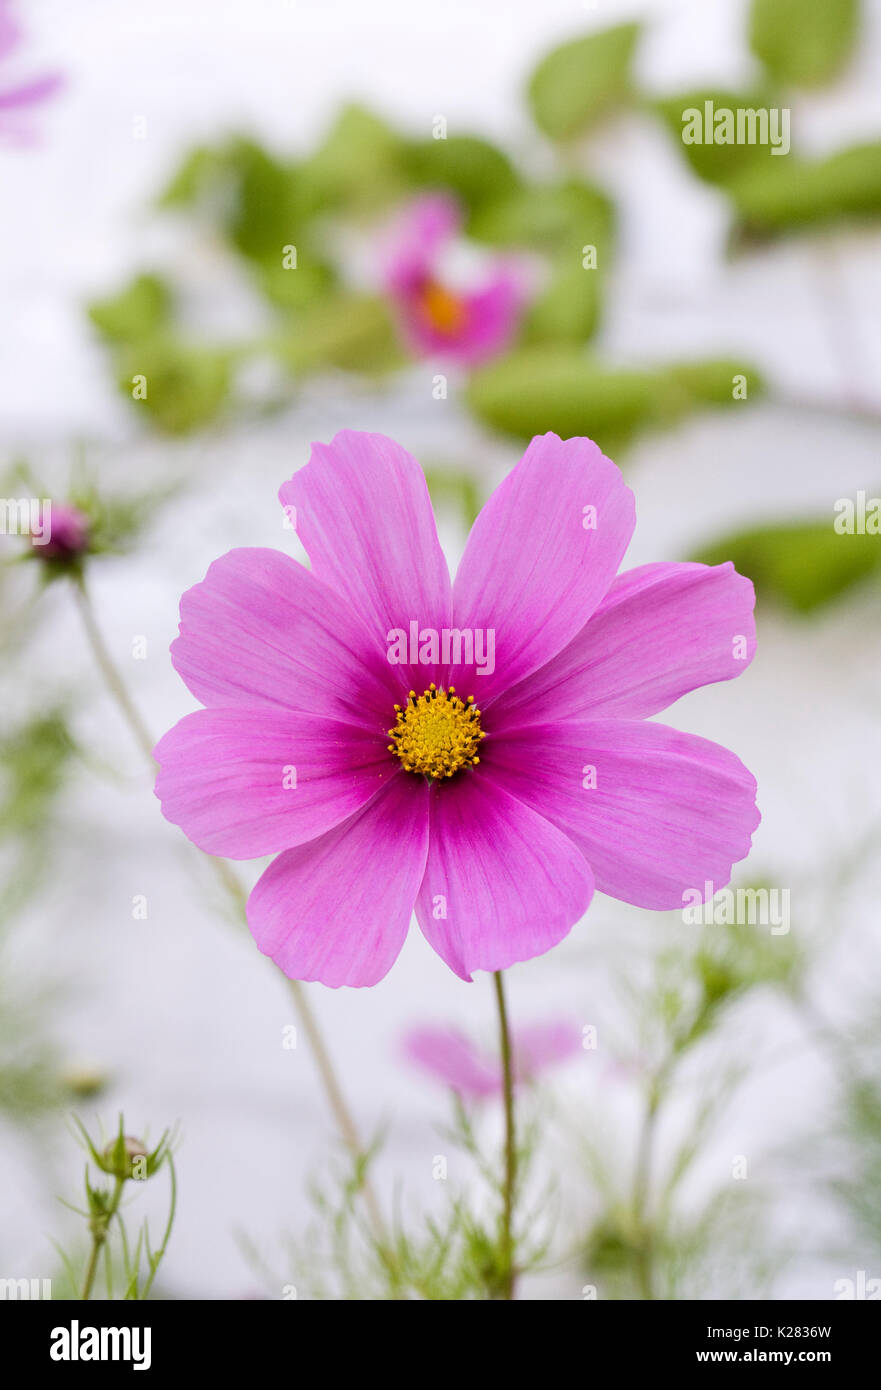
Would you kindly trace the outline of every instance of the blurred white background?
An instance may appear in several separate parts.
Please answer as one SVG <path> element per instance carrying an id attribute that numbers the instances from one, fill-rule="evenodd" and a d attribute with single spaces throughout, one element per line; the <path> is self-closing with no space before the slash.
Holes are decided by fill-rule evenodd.
<path id="1" fill-rule="evenodd" d="M 33 0 L 19 8 L 30 33 L 21 71 L 65 70 L 67 90 L 40 113 L 38 145 L 0 150 L 0 453 L 27 455 L 50 479 L 64 477 L 72 438 L 83 441 L 107 480 L 136 483 L 185 470 L 192 485 L 133 558 L 97 564 L 92 585 L 102 627 L 156 736 L 194 705 L 168 661 L 180 593 L 233 545 L 290 545 L 275 498 L 278 484 L 306 461 L 309 443 L 345 427 L 385 430 L 425 462 L 442 457 L 493 481 L 516 461 L 517 449 L 486 436 L 451 400 L 432 401 L 425 366 L 376 397 L 314 385 L 285 419 L 180 444 L 157 446 L 116 391 L 83 305 L 151 264 L 185 268 L 202 314 L 232 332 L 261 311 L 213 248 L 149 206 L 187 148 L 234 131 L 250 131 L 278 151 L 308 150 L 342 102 L 359 99 L 419 136 L 443 113 L 451 131 L 482 132 L 541 167 L 547 156 L 526 118 L 522 84 L 542 51 L 581 30 L 640 15 L 652 19 L 639 58 L 643 79 L 658 92 L 714 80 L 738 85 L 751 75 L 740 3 L 498 3 L 320 0 L 150 0 Z M 14 932 L 13 955 L 30 977 L 74 981 L 52 1024 L 70 1057 L 110 1071 L 112 1087 L 93 1107 L 110 1120 L 123 1107 L 131 1131 L 181 1120 L 181 1207 L 162 1282 L 183 1297 L 240 1297 L 260 1287 L 235 1238 L 244 1229 L 274 1260 L 280 1231 L 306 1224 L 305 1178 L 325 1165 L 332 1127 L 305 1042 L 285 1051 L 281 1032 L 294 1018 L 282 978 L 225 916 L 210 878 L 177 831 L 162 820 L 130 737 L 90 669 L 69 595 L 55 585 L 37 610 L 40 631 L 23 668 L 0 674 L 0 707 L 18 717 L 36 692 L 79 694 L 78 737 L 120 776 L 82 775 L 62 806 L 70 828 L 44 888 Z M 603 132 L 590 167 L 620 203 L 623 241 L 600 342 L 619 361 L 737 352 L 759 363 L 777 392 L 804 404 L 759 403 L 643 440 L 626 460 L 639 520 L 626 565 L 680 557 L 743 521 L 808 514 L 831 519 L 834 500 L 881 483 L 881 427 L 812 408 L 857 396 L 881 415 L 881 236 L 870 232 L 814 238 L 723 264 L 727 211 L 722 196 L 691 178 L 665 134 L 647 120 L 627 116 Z M 749 868 L 792 890 L 793 931 L 825 940 L 814 989 L 828 1016 L 847 1018 L 877 975 L 878 863 L 860 862 L 853 890 L 826 903 L 820 888 L 881 815 L 877 594 L 863 594 L 802 623 L 760 610 L 760 654 L 741 680 L 691 695 L 664 719 L 732 747 L 756 774 L 763 817 Z M 440 1200 L 430 1169 L 446 1099 L 396 1058 L 401 1029 L 415 1021 L 453 1021 L 491 1041 L 495 1028 L 489 979 L 463 986 L 413 930 L 397 967 L 372 991 L 309 990 L 365 1134 L 389 1125 L 376 1179 L 387 1201 L 401 1177 L 406 1211 Z M 785 1140 L 825 1116 L 826 1067 L 798 1020 L 773 1001 L 739 1019 L 726 1050 L 760 1064 L 694 1175 L 694 1192 L 727 1176 L 734 1154 L 749 1154 L 752 1175 L 775 1186 L 774 1222 L 781 1241 L 832 1214 L 806 1211 Z M 608 977 L 643 970 L 658 919 L 600 898 L 558 951 L 510 972 L 514 1021 L 566 1016 L 598 1026 L 601 1040 L 620 1027 Z M 793 104 L 793 139 L 817 152 L 881 131 L 881 6 L 867 5 L 865 50 L 845 83 Z M 29 1143 L 2 1131 L 4 1262 L 17 1273 L 46 1275 L 54 1265 L 49 1239 L 65 1226 Z M 626 1135 L 634 1124 L 634 1096 L 601 1048 L 572 1062 L 554 1081 L 572 1113 Z M 850 1269 L 805 1258 L 789 1269 L 777 1293 L 823 1299 Z M 535 1292 L 580 1298 L 580 1274 L 548 1275 Z M 70 1142 L 54 1153 L 65 1197 L 76 1195 Z M 464 538 L 450 520 L 443 531 L 452 565 Z M 149 921 L 132 921 L 132 895 L 147 894 Z M 134 636 L 147 636 L 148 660 L 130 659 Z M 585 1178 L 571 1167 L 565 1180 L 576 1191 Z"/>

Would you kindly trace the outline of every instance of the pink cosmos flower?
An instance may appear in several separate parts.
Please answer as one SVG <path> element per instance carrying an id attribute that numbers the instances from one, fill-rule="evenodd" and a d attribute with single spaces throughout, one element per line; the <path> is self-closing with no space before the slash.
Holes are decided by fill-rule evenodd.
<path id="1" fill-rule="evenodd" d="M 32 545 L 39 558 L 70 561 L 82 554 L 87 547 L 89 535 L 89 520 L 81 510 L 69 503 L 52 503 L 48 516 L 48 526 L 42 539 L 32 539 Z"/>
<path id="2" fill-rule="evenodd" d="M 503 1073 L 501 1059 L 482 1050 L 466 1035 L 451 1027 L 428 1026 L 411 1029 L 403 1038 L 402 1051 L 409 1061 L 466 1099 L 481 1099 L 501 1094 L 503 1089 Z M 575 1055 L 581 1050 L 581 1034 L 577 1027 L 564 1022 L 552 1021 L 515 1028 L 512 1040 L 513 1066 L 515 1085 L 531 1081 L 542 1071 Z"/>
<path id="3" fill-rule="evenodd" d="M 683 893 L 726 884 L 758 823 L 754 779 L 733 754 L 711 742 L 647 720 L 689 690 L 740 674 L 754 653 L 753 588 L 728 565 L 650 564 L 615 577 L 635 525 L 634 499 L 616 466 L 587 438 L 537 437 L 480 512 L 451 585 L 422 471 L 407 451 L 385 436 L 347 431 L 321 445 L 278 494 L 311 560 L 311 571 L 276 549 L 237 549 L 212 563 L 204 580 L 184 594 L 172 662 L 204 709 L 187 715 L 157 745 L 161 808 L 203 851 L 236 858 L 277 855 L 251 892 L 247 917 L 257 944 L 289 977 L 332 985 L 371 985 L 382 979 L 400 953 L 414 909 L 425 938 L 458 976 L 499 970 L 553 948 L 587 909 L 595 889 L 652 910 L 682 907 Z"/>
<path id="4" fill-rule="evenodd" d="M 522 267 L 509 260 L 497 260 L 482 285 L 466 291 L 452 285 L 445 277 L 442 264 L 446 251 L 455 243 L 461 232 L 461 212 L 455 199 L 445 194 L 429 194 L 411 201 L 393 232 L 384 284 L 396 308 L 402 335 L 410 350 L 419 356 L 438 355 L 471 367 L 504 351 L 514 339 L 527 293 Z"/>
<path id="5" fill-rule="evenodd" d="M 24 83 L 17 84 L 10 88 L 0 88 L 0 137 L 6 136 L 21 141 L 30 139 L 31 132 L 23 113 L 58 90 L 62 82 L 61 74 L 48 74 Z M 4 60 L 20 43 L 20 31 L 12 16 L 10 0 L 0 0 L 0 61 Z"/>

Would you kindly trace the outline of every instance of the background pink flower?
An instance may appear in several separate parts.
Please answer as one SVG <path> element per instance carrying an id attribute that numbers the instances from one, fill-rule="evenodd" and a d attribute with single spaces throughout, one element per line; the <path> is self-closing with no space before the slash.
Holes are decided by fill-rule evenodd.
<path id="1" fill-rule="evenodd" d="M 522 268 L 509 259 L 495 258 L 480 283 L 466 290 L 452 285 L 445 277 L 441 261 L 446 250 L 461 234 L 461 212 L 455 199 L 445 194 L 428 194 L 415 199 L 406 207 L 393 231 L 384 284 L 396 307 L 402 334 L 411 351 L 418 356 L 439 355 L 469 366 L 486 360 L 504 351 L 514 339 L 528 293 Z"/>
<path id="2" fill-rule="evenodd" d="M 71 503 L 58 503 L 52 502 L 48 530 L 48 539 L 40 543 L 33 541 L 33 548 L 40 558 L 57 560 L 72 560 L 82 553 L 87 546 L 89 535 L 89 520 L 83 512 Z"/>
<path id="3" fill-rule="evenodd" d="M 503 1089 L 503 1072 L 501 1058 L 482 1049 L 467 1035 L 451 1026 L 420 1026 L 409 1030 L 402 1040 L 402 1051 L 407 1060 L 465 1098 L 480 1099 L 501 1094 Z M 517 1027 L 513 1030 L 512 1041 L 514 1081 L 519 1084 L 535 1079 L 541 1072 L 576 1055 L 581 1049 L 581 1033 L 576 1025 L 556 1020 Z"/>
<path id="4" fill-rule="evenodd" d="M 63 79 L 59 73 L 45 74 L 37 78 L 8 85 L 7 60 L 21 43 L 21 33 L 12 13 L 11 0 L 0 0 L 0 138 L 5 137 L 21 142 L 29 140 L 34 133 L 28 119 L 31 108 L 54 94 L 62 86 Z"/>

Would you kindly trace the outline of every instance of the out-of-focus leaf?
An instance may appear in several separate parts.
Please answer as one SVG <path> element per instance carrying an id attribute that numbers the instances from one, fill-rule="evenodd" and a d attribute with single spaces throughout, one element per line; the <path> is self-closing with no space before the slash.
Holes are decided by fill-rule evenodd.
<path id="1" fill-rule="evenodd" d="M 525 343 L 558 342 L 584 343 L 592 336 L 599 322 L 601 303 L 601 279 L 597 270 L 583 269 L 580 264 L 558 260 L 553 269 L 550 283 L 528 311 L 523 327 L 523 339 Z"/>
<path id="2" fill-rule="evenodd" d="M 228 233 L 232 242 L 242 255 L 257 261 L 281 257 L 284 245 L 296 244 L 303 228 L 303 219 L 311 213 L 311 206 L 304 205 L 302 178 L 294 168 L 277 160 L 253 141 L 237 140 L 229 149 L 229 166 L 237 181 L 236 197 L 230 209 Z"/>
<path id="3" fill-rule="evenodd" d="M 777 0 L 752 0 L 749 23 L 749 39 L 752 50 L 776 80 L 785 84 L 813 86 L 827 82 L 841 70 L 854 49 L 859 27 L 859 0 Z"/>
<path id="4" fill-rule="evenodd" d="M 506 154 L 483 138 L 467 135 L 413 142 L 404 150 L 403 167 L 408 178 L 418 186 L 453 190 L 469 210 L 476 209 L 493 200 L 513 192 L 519 186 L 519 177 Z"/>
<path id="5" fill-rule="evenodd" d="M 871 576 L 881 574 L 881 536 L 868 534 L 840 534 L 834 531 L 832 517 L 828 521 L 784 523 L 739 531 L 703 549 L 691 558 L 711 566 L 730 560 L 740 572 L 753 580 L 761 597 L 775 600 L 794 610 L 805 613 L 819 608 Z"/>
<path id="6" fill-rule="evenodd" d="M 331 367 L 369 373 L 382 373 L 400 365 L 404 358 L 395 328 L 385 301 L 380 298 L 350 294 L 341 295 L 322 300 L 296 318 L 287 334 L 276 342 L 277 355 L 291 371 L 299 374 L 317 371 Z"/>
<path id="7" fill-rule="evenodd" d="M 590 34 L 556 48 L 543 59 L 535 70 L 529 84 L 529 102 L 535 122 L 543 132 L 554 139 L 566 139 L 584 132 L 612 108 L 626 101 L 632 93 L 631 68 L 634 51 L 641 28 L 639 23 L 627 23 Z"/>
<path id="8" fill-rule="evenodd" d="M 426 480 L 432 500 L 436 508 L 443 502 L 452 502 L 459 511 L 467 528 L 472 526 L 481 508 L 481 502 L 476 480 L 472 474 L 453 468 L 426 468 L 425 473 Z"/>
<path id="9" fill-rule="evenodd" d="M 132 400 L 135 407 L 146 411 L 155 425 L 166 434 L 183 435 L 206 425 L 217 417 L 227 400 L 230 390 L 233 353 L 226 350 L 192 346 L 169 339 L 154 339 L 127 350 L 118 362 L 118 379 L 121 392 Z M 137 399 L 133 394 L 137 377 L 139 390 L 146 389 L 146 396 Z"/>
<path id="10" fill-rule="evenodd" d="M 336 279 L 333 270 L 325 262 L 313 260 L 307 250 L 305 255 L 298 256 L 297 267 L 286 268 L 280 255 L 266 261 L 257 270 L 257 281 L 261 292 L 278 309 L 286 311 L 302 309 L 326 296 L 333 288 Z"/>
<path id="11" fill-rule="evenodd" d="M 173 208 L 188 207 L 197 202 L 223 178 L 225 166 L 224 150 L 207 147 L 199 147 L 189 152 L 157 200 L 160 207 Z"/>
<path id="12" fill-rule="evenodd" d="M 791 155 L 752 167 L 732 180 L 727 187 L 739 219 L 738 233 L 742 239 L 773 236 L 802 228 L 843 220 L 874 219 L 881 215 L 881 141 L 845 149 L 825 159 L 815 161 L 797 160 Z"/>
<path id="13" fill-rule="evenodd" d="M 770 110 L 770 99 L 767 94 L 741 93 L 716 89 L 702 89 L 686 93 L 650 100 L 649 105 L 660 117 L 672 134 L 684 157 L 698 177 L 710 183 L 721 184 L 755 165 L 780 164 L 790 156 L 774 155 L 769 132 L 766 144 L 746 140 L 729 143 L 710 142 L 706 137 L 714 132 L 714 119 L 708 128 L 706 103 L 712 102 L 712 118 L 721 111 L 756 113 Z M 682 136 L 691 130 L 693 115 L 683 116 L 694 111 L 701 112 L 700 132 L 704 138 L 700 143 L 688 143 Z"/>
<path id="14" fill-rule="evenodd" d="M 21 727 L 6 735 L 0 743 L 0 835 L 32 836 L 41 829 L 58 796 L 69 780 L 71 762 L 78 751 L 70 734 L 66 718 L 61 710 L 53 710 L 35 716 Z"/>
<path id="15" fill-rule="evenodd" d="M 172 303 L 171 291 L 165 281 L 155 274 L 141 274 L 118 294 L 92 304 L 89 309 L 89 317 L 104 337 L 111 342 L 131 342 L 150 336 L 158 331 L 167 323 L 171 313 Z"/>
<path id="16" fill-rule="evenodd" d="M 762 383 L 756 369 L 728 361 L 712 361 L 639 369 L 611 368 L 574 349 L 549 347 L 523 349 L 473 374 L 468 387 L 469 404 L 480 418 L 500 431 L 525 438 L 551 430 L 563 436 L 588 435 L 613 454 L 643 429 L 670 426 L 693 410 L 732 403 L 732 377 L 744 374 L 758 395 Z"/>
<path id="17" fill-rule="evenodd" d="M 332 208 L 343 205 L 354 211 L 367 211 L 380 207 L 402 193 L 406 186 L 402 167 L 405 150 L 404 142 L 398 134 L 374 113 L 358 105 L 350 105 L 342 110 L 319 149 L 303 165 L 304 174 L 314 188 L 321 205 Z"/>
<path id="18" fill-rule="evenodd" d="M 693 362 L 674 363 L 662 369 L 662 376 L 683 392 L 687 403 L 686 407 L 724 407 L 762 396 L 765 388 L 763 379 L 757 368 L 741 360 L 731 359 L 710 359 Z"/>
<path id="19" fill-rule="evenodd" d="M 614 228 L 614 209 L 607 195 L 595 185 L 583 181 L 570 180 L 554 185 L 535 185 L 523 188 L 507 197 L 492 201 L 475 216 L 470 230 L 474 237 L 498 245 L 513 247 L 528 247 L 548 254 L 571 253 L 580 265 L 583 245 L 589 244 L 597 247 L 598 259 L 611 248 Z"/>
<path id="20" fill-rule="evenodd" d="M 558 185 L 527 187 L 482 209 L 473 221 L 471 234 L 494 245 L 533 250 L 551 258 L 550 282 L 527 313 L 523 336 L 526 342 L 553 341 L 586 342 L 597 326 L 601 301 L 601 285 L 611 260 L 614 217 L 612 205 L 604 193 L 589 183 L 569 181 Z"/>
<path id="21" fill-rule="evenodd" d="M 198 212 L 220 231 L 242 256 L 259 263 L 280 264 L 285 245 L 306 245 L 308 223 L 321 206 L 320 191 L 303 166 L 280 160 L 250 138 L 234 137 L 218 148 L 200 148 L 188 156 L 159 201 L 161 207 L 185 207 Z"/>

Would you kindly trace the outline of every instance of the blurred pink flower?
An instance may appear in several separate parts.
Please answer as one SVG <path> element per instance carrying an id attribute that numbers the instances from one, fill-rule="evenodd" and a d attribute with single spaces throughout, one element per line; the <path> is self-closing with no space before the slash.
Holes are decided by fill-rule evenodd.
<path id="1" fill-rule="evenodd" d="M 504 351 L 514 339 L 528 291 L 522 267 L 510 260 L 496 259 L 479 285 L 464 291 L 445 280 L 441 260 L 448 248 L 456 242 L 461 232 L 461 212 L 455 199 L 446 194 L 430 194 L 416 198 L 405 208 L 392 232 L 384 281 L 396 309 L 401 333 L 410 350 L 417 356 L 438 355 L 471 367 Z"/>
<path id="2" fill-rule="evenodd" d="M 59 73 L 50 73 L 10 87 L 6 85 L 5 61 L 21 42 L 20 30 L 12 15 L 11 0 L 0 0 L 0 66 L 4 70 L 0 87 L 0 138 L 4 137 L 26 143 L 34 134 L 26 116 L 32 107 L 54 94 L 62 86 L 63 78 Z"/>
<path id="3" fill-rule="evenodd" d="M 687 691 L 741 674 L 754 652 L 753 585 L 729 564 L 652 563 L 615 577 L 635 526 L 635 501 L 618 468 L 587 438 L 537 437 L 480 511 L 451 584 L 423 472 L 411 454 L 385 436 L 343 430 L 282 486 L 279 497 L 311 561 L 311 570 L 274 548 L 234 549 L 182 598 L 180 635 L 171 648 L 175 667 L 203 708 L 186 716 L 159 742 L 157 791 L 164 814 L 209 854 L 245 859 L 275 854 L 248 901 L 248 922 L 258 945 L 291 978 L 341 985 L 372 986 L 385 976 L 403 947 L 413 911 L 429 944 L 462 980 L 538 956 L 558 944 L 587 909 L 595 889 L 647 909 L 682 909 L 684 893 L 729 883 L 732 863 L 746 856 L 758 821 L 754 777 L 728 749 L 651 719 Z"/>
<path id="4" fill-rule="evenodd" d="M 478 1099 L 501 1094 L 503 1087 L 502 1058 L 483 1050 L 466 1035 L 450 1026 L 423 1026 L 408 1030 L 402 1041 L 402 1051 L 407 1060 L 465 1098 Z M 558 1021 L 533 1024 L 517 1028 L 513 1031 L 512 1046 L 514 1080 L 517 1085 L 533 1080 L 543 1071 L 576 1055 L 581 1049 L 581 1033 L 576 1025 Z"/>
<path id="5" fill-rule="evenodd" d="M 69 503 L 53 503 L 49 512 L 48 537 L 41 540 L 32 539 L 33 548 L 40 557 L 46 559 L 71 561 L 82 554 L 87 547 L 89 534 L 89 520 L 81 510 Z"/>

